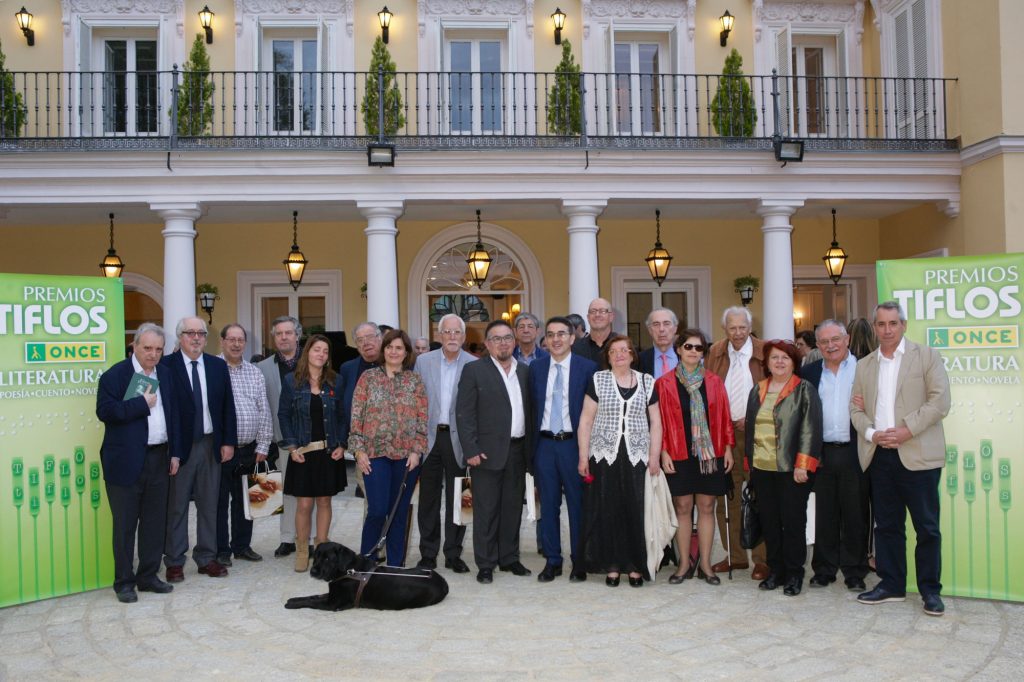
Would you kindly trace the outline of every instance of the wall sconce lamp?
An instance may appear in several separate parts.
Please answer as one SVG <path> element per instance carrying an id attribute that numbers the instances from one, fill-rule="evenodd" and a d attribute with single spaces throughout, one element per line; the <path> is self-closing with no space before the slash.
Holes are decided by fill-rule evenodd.
<path id="1" fill-rule="evenodd" d="M 197 288 L 198 297 L 201 309 L 207 313 L 209 323 L 212 324 L 212 313 L 214 312 L 215 302 L 219 297 L 215 287 L 209 284 L 200 284 Z"/>
<path id="2" fill-rule="evenodd" d="M 723 15 L 718 18 L 722 27 L 720 34 L 720 44 L 723 48 L 726 46 L 729 34 L 733 28 L 735 18 L 727 9 Z"/>
<path id="3" fill-rule="evenodd" d="M 301 283 L 308 261 L 299 249 L 297 242 L 297 218 L 298 210 L 293 211 L 293 243 L 290 251 L 287 257 L 283 262 L 286 267 L 289 282 L 296 292 Z"/>
<path id="4" fill-rule="evenodd" d="M 212 21 L 215 13 L 209 9 L 208 5 L 204 5 L 204 8 L 199 13 L 201 24 L 205 32 L 206 44 L 213 44 L 213 38 Z"/>
<path id="5" fill-rule="evenodd" d="M 802 162 L 804 153 L 804 142 L 801 140 L 777 137 L 773 139 L 773 148 L 776 161 L 782 161 L 784 165 L 789 162 Z"/>
<path id="6" fill-rule="evenodd" d="M 825 265 L 828 276 L 832 279 L 835 285 L 837 285 L 842 276 L 845 264 L 848 257 L 844 250 L 839 246 L 836 236 L 836 211 L 833 207 L 832 212 L 832 225 L 833 237 L 830 248 L 826 252 L 822 259 Z"/>
<path id="7" fill-rule="evenodd" d="M 486 281 L 489 269 L 493 259 L 492 259 L 482 243 L 481 230 L 481 212 L 478 208 L 476 212 L 477 228 L 477 240 L 473 249 L 467 257 L 466 262 L 469 268 L 469 277 L 473 286 L 481 288 Z"/>
<path id="8" fill-rule="evenodd" d="M 394 144 L 378 143 L 372 143 L 368 145 L 368 165 L 371 167 L 393 167 L 395 163 L 396 152 Z"/>
<path id="9" fill-rule="evenodd" d="M 384 44 L 389 44 L 389 29 L 393 14 L 388 9 L 386 5 L 378 14 L 379 21 L 382 32 L 382 40 Z"/>
<path id="10" fill-rule="evenodd" d="M 561 44 L 561 33 L 564 27 L 565 21 L 567 15 L 557 7 L 555 11 L 551 16 L 554 28 L 554 42 L 556 46 Z"/>
<path id="11" fill-rule="evenodd" d="M 660 210 L 656 210 L 656 241 L 653 248 L 649 251 L 648 256 L 644 259 L 648 266 L 652 277 L 659 287 L 660 287 L 667 276 L 671 261 L 673 258 L 660 241 Z"/>
<path id="12" fill-rule="evenodd" d="M 110 212 L 109 241 L 110 245 L 107 254 L 99 265 L 104 276 L 108 278 L 120 278 L 125 265 L 118 255 L 114 246 L 114 214 Z"/>
<path id="13" fill-rule="evenodd" d="M 740 276 L 734 280 L 734 291 L 740 295 L 742 305 L 749 306 L 753 301 L 755 292 L 759 291 L 760 279 L 752 275 Z"/>
<path id="14" fill-rule="evenodd" d="M 19 27 L 26 38 L 28 46 L 34 46 L 34 31 L 31 27 L 33 16 L 23 5 L 20 11 L 16 13 L 16 19 Z"/>

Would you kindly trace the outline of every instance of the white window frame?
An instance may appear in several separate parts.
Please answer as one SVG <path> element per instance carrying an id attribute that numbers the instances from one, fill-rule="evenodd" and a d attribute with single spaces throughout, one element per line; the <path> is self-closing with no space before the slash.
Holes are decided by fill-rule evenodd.
<path id="1" fill-rule="evenodd" d="M 507 130 L 515 117 L 511 110 L 512 102 L 504 100 L 511 96 L 515 81 L 509 66 L 510 58 L 508 26 L 495 28 L 471 27 L 461 24 L 456 26 L 446 27 L 443 33 L 442 62 L 442 71 L 450 74 L 453 70 L 451 59 L 451 46 L 453 42 L 469 42 L 471 46 L 471 93 L 470 130 L 452 128 L 450 109 L 451 99 L 444 100 L 444 116 L 446 128 L 453 135 L 501 135 Z M 505 114 L 499 114 L 499 128 L 495 130 L 483 130 L 481 114 L 482 94 L 479 62 L 480 58 L 479 48 L 481 42 L 498 42 L 500 47 L 500 71 L 504 77 L 500 79 L 497 86 L 502 88 L 502 105 Z M 517 99 L 514 104 L 518 109 L 522 109 L 522 103 Z M 443 84 L 441 96 L 451 84 Z M 526 110 L 532 111 L 532 106 Z"/>
<path id="2" fill-rule="evenodd" d="M 267 296 L 316 295 L 322 293 L 325 297 L 325 326 L 328 331 L 342 330 L 343 321 L 342 298 L 342 271 L 333 269 L 307 270 L 297 293 L 288 282 L 287 276 L 282 268 L 277 270 L 260 270 L 238 271 L 236 278 L 238 296 L 236 306 L 236 319 L 249 333 L 250 340 L 248 346 L 250 350 L 263 348 L 262 324 L 257 324 L 261 317 L 260 300 Z"/>
<path id="3" fill-rule="evenodd" d="M 910 13 L 912 5 L 919 0 L 871 0 L 876 12 L 876 23 L 881 33 L 881 64 L 883 77 L 894 78 L 898 76 L 897 45 L 902 38 L 896 34 L 896 16 L 905 12 Z M 925 74 L 914 73 L 911 77 L 940 78 L 942 73 L 942 41 L 941 8 L 939 0 L 920 0 L 925 3 L 926 58 L 927 62 Z M 891 130 L 898 134 L 900 130 L 908 126 L 915 129 L 920 125 L 928 127 L 928 119 L 931 115 L 925 110 L 924 115 L 911 120 L 898 120 L 897 93 L 889 93 L 887 105 L 890 113 L 887 123 Z M 941 89 L 925 95 L 934 95 L 934 119 L 931 123 L 939 137 L 948 134 L 941 123 L 945 118 L 945 100 Z"/>
<path id="4" fill-rule="evenodd" d="M 257 105 L 266 115 L 260 126 L 261 134 L 281 136 L 300 135 L 316 135 L 321 129 L 325 102 L 323 100 L 325 77 L 319 73 L 315 76 L 313 110 L 314 120 L 311 129 L 304 129 L 302 125 L 302 72 L 320 72 L 325 68 L 322 63 L 324 54 L 323 33 L 319 25 L 290 25 L 286 26 L 264 25 L 260 33 L 259 58 L 259 71 L 267 73 L 267 81 L 256 88 Z M 296 50 L 293 56 L 298 67 L 292 72 L 294 90 L 291 104 L 293 124 L 291 129 L 277 129 L 275 123 L 274 99 L 276 75 L 283 72 L 275 72 L 273 62 L 273 45 L 274 41 L 291 41 Z M 302 61 L 303 43 L 309 40 L 315 41 L 315 62 L 312 69 Z"/>
<path id="5" fill-rule="evenodd" d="M 668 30 L 647 29 L 642 31 L 628 30 L 615 31 L 611 48 L 611 59 L 609 72 L 615 74 L 615 78 L 611 85 L 614 91 L 611 111 L 614 129 L 617 135 L 625 135 L 620 126 L 617 97 L 619 75 L 615 62 L 617 45 L 626 44 L 630 46 L 629 90 L 630 94 L 630 131 L 627 135 L 636 136 L 665 136 L 666 130 L 674 127 L 672 120 L 678 112 L 677 103 L 678 91 L 672 78 L 673 74 L 671 52 L 672 36 Z M 659 93 L 659 107 L 652 109 L 657 118 L 657 125 L 649 131 L 643 129 L 642 102 L 643 75 L 651 77 Z M 658 49 L 659 72 L 655 74 L 642 74 L 637 70 L 633 70 L 634 65 L 639 68 L 639 45 L 656 45 Z"/>
<path id="6" fill-rule="evenodd" d="M 90 47 L 90 71 L 97 72 L 93 77 L 93 87 L 98 89 L 98 97 L 95 91 L 92 95 L 93 104 L 97 112 L 91 117 L 94 135 L 109 137 L 135 137 L 158 136 L 166 128 L 167 112 L 172 98 L 162 90 L 167 78 L 159 72 L 160 58 L 160 46 L 158 26 L 93 28 Z M 138 41 L 156 42 L 157 65 L 156 112 L 156 129 L 152 131 L 138 131 L 137 110 L 135 106 L 138 79 L 135 48 Z M 106 131 L 105 126 L 105 114 L 102 108 L 106 101 L 107 74 L 106 63 L 106 44 L 111 41 L 124 41 L 126 45 L 125 96 L 125 131 Z"/>
<path id="7" fill-rule="evenodd" d="M 662 285 L 661 289 L 687 292 L 687 319 L 690 325 L 696 325 L 710 335 L 712 328 L 712 309 L 711 268 L 707 266 L 672 266 Z M 659 287 L 651 278 L 649 268 L 642 266 L 615 266 L 611 268 L 612 288 L 612 305 L 616 313 L 612 329 L 619 333 L 626 333 L 626 318 L 627 292 L 657 291 Z"/>

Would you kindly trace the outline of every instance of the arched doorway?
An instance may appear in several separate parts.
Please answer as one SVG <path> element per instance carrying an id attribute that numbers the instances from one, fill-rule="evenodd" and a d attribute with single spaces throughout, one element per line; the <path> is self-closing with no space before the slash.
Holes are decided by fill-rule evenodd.
<path id="1" fill-rule="evenodd" d="M 128 272 L 123 275 L 124 302 L 125 342 L 126 352 L 139 326 L 145 322 L 152 322 L 162 326 L 163 316 L 163 287 L 155 281 L 143 275 L 136 273 Z M 165 351 L 169 352 L 169 346 L 173 345 L 174 339 L 174 329 L 165 330 L 168 335 Z"/>

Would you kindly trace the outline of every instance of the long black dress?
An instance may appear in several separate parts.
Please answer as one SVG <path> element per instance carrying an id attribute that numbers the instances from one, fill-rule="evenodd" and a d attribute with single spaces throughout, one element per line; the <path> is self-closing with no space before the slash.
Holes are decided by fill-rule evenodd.
<path id="1" fill-rule="evenodd" d="M 644 518 L 645 464 L 642 460 L 634 466 L 629 462 L 624 436 L 619 443 L 617 455 L 613 463 L 597 462 L 592 456 L 589 462 L 590 472 L 594 480 L 584 487 L 583 510 L 583 528 L 581 536 L 582 555 L 586 571 L 593 573 L 641 573 L 648 580 Z M 619 388 L 621 397 L 627 401 L 639 388 L 635 386 L 628 389 Z M 591 380 L 586 394 L 598 402 L 596 390 Z M 652 392 L 650 404 L 657 404 L 657 392 Z"/>
<path id="2" fill-rule="evenodd" d="M 725 495 L 731 485 L 731 481 L 724 471 L 724 457 L 716 456 L 712 463 L 715 468 L 714 472 L 706 474 L 701 473 L 699 459 L 691 455 L 684 460 L 672 461 L 677 473 L 671 474 L 666 473 L 666 480 L 672 496 L 682 496 L 694 494 L 717 496 Z M 693 443 L 690 394 L 678 379 L 675 382 L 678 391 L 686 440 L 687 453 L 693 453 Z M 702 384 L 699 391 L 704 404 L 705 415 L 709 414 L 706 387 Z"/>
<path id="3" fill-rule="evenodd" d="M 330 457 L 330 449 L 305 452 L 305 463 L 290 461 L 287 466 L 283 493 L 298 497 L 319 497 L 332 496 L 345 489 L 347 482 L 344 459 L 335 460 Z M 311 442 L 325 440 L 323 402 L 319 394 L 313 394 L 310 400 Z"/>

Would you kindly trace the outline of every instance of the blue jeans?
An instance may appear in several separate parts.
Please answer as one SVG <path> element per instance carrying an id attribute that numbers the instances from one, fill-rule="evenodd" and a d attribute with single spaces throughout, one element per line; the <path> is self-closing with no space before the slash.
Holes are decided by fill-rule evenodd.
<path id="1" fill-rule="evenodd" d="M 576 563 L 582 511 L 583 482 L 578 472 L 578 447 L 575 437 L 562 442 L 540 437 L 534 460 L 534 468 L 538 487 L 540 492 L 541 516 L 538 526 L 544 553 L 548 563 L 558 566 L 563 563 L 560 529 L 562 495 L 564 491 L 568 514 L 570 535 L 570 558 Z"/>
<path id="2" fill-rule="evenodd" d="M 389 513 L 395 503 L 395 499 L 399 500 L 387 537 L 386 546 L 387 563 L 391 566 L 403 566 L 405 558 L 405 538 L 410 500 L 420 470 L 419 466 L 408 472 L 405 488 L 402 492 L 402 479 L 409 460 L 403 459 L 394 460 L 383 457 L 370 459 L 371 473 L 363 476 L 363 481 L 368 509 L 362 531 L 361 554 L 370 553 L 379 540 Z"/>

